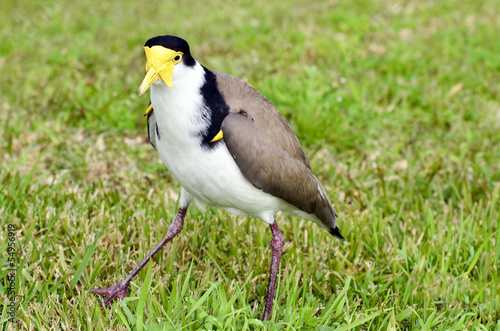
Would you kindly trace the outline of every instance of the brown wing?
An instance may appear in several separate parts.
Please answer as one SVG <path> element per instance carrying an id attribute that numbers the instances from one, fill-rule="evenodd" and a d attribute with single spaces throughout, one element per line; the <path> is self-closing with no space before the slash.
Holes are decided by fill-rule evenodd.
<path id="1" fill-rule="evenodd" d="M 335 220 L 336 214 L 321 185 L 312 172 L 308 159 L 303 151 L 297 138 L 284 117 L 263 95 L 244 82 L 230 75 L 214 72 L 217 77 L 217 83 L 230 110 L 230 114 L 224 119 L 221 128 L 223 132 L 225 144 L 243 174 L 254 186 L 282 199 L 320 220 L 324 227 L 334 234 L 338 232 Z"/>

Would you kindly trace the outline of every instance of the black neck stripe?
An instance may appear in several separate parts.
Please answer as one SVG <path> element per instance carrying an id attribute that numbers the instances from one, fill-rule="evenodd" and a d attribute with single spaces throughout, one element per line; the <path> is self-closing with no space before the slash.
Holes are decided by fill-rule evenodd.
<path id="1" fill-rule="evenodd" d="M 210 124 L 207 130 L 202 133 L 201 138 L 202 139 L 201 146 L 208 148 L 213 148 L 216 144 L 221 142 L 221 140 L 214 142 L 210 142 L 217 134 L 220 130 L 222 122 L 229 113 L 229 108 L 222 95 L 218 89 L 215 75 L 211 71 L 204 67 L 203 66 L 205 74 L 205 82 L 201 88 L 200 91 L 203 97 L 203 102 L 210 109 L 206 119 Z"/>

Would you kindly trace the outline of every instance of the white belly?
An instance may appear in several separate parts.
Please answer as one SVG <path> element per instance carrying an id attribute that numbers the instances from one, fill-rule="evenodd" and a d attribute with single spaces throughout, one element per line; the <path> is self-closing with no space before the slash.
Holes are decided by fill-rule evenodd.
<path id="1" fill-rule="evenodd" d="M 235 214 L 253 216 L 272 222 L 272 216 L 277 210 L 289 209 L 289 205 L 281 199 L 277 198 L 254 187 L 242 174 L 224 144 L 220 144 L 216 149 L 208 150 L 200 147 L 188 149 L 179 148 L 159 139 L 156 144 L 162 160 L 172 174 L 180 183 L 197 201 L 207 205 L 223 208 Z"/>

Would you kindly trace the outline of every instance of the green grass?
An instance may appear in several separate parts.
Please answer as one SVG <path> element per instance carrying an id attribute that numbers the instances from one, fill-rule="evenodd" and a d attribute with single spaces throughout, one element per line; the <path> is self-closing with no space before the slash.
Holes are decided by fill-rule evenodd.
<path id="1" fill-rule="evenodd" d="M 7 223 L 17 224 L 17 293 L 23 298 L 16 314 L 22 329 L 35 330 L 389 330 L 500 330 L 500 225 L 500 38 L 499 2 L 494 0 L 384 2 L 375 1 L 213 1 L 202 6 L 196 1 L 108 1 L 89 4 L 56 0 L 38 3 L 24 0 L 2 2 L 0 37 L 0 194 L 0 258 L 3 267 L 7 264 Z M 338 211 L 340 230 L 351 243 L 345 246 L 311 223 L 279 215 L 278 224 L 286 239 L 272 322 L 261 322 L 270 258 L 270 231 L 262 221 L 233 216 L 216 208 L 201 213 L 194 205 L 188 211 L 184 231 L 132 282 L 130 298 L 102 311 L 97 299 L 84 289 L 108 286 L 122 279 L 162 237 L 175 214 L 179 185 L 159 161 L 156 151 L 148 144 L 143 113 L 150 100 L 135 95 L 144 73 L 143 42 L 158 34 L 177 34 L 190 42 L 194 56 L 207 67 L 242 77 L 262 92 L 284 113 L 304 146 L 314 170 Z M 6 321 L 7 268 L 0 269 L 1 331 L 18 328 Z"/>

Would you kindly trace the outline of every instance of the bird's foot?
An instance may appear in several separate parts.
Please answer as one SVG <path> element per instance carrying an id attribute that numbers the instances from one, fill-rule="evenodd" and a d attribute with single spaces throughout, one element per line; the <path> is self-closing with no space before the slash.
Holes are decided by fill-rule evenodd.
<path id="1" fill-rule="evenodd" d="M 122 281 L 110 287 L 101 289 L 93 289 L 89 291 L 94 294 L 104 295 L 108 295 L 103 301 L 100 305 L 105 307 L 109 305 L 114 299 L 118 297 L 122 300 L 126 297 L 129 292 L 129 285 L 130 281 L 121 280 Z"/>

